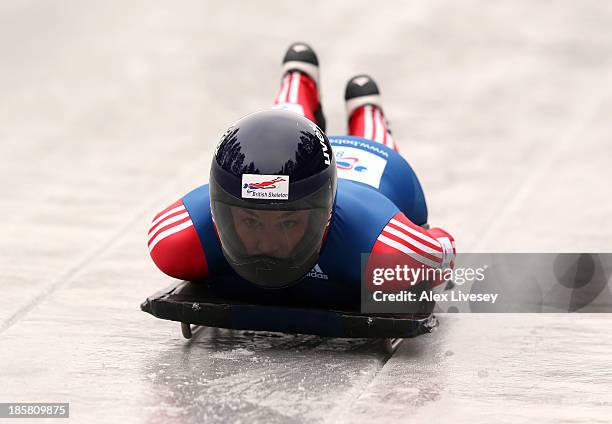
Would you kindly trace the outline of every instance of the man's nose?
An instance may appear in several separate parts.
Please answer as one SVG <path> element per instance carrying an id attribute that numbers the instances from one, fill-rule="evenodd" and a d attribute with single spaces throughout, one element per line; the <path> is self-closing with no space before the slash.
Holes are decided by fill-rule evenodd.
<path id="1" fill-rule="evenodd" d="M 281 241 L 275 235 L 269 233 L 269 234 L 265 235 L 260 239 L 257 247 L 260 253 L 267 255 L 272 255 L 277 254 L 280 250 L 281 245 Z"/>

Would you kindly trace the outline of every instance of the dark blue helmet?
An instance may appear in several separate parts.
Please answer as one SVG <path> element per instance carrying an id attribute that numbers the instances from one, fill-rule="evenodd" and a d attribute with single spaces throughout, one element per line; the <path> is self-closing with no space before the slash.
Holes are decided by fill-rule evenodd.
<path id="1" fill-rule="evenodd" d="M 267 287 L 283 287 L 298 281 L 316 265 L 326 229 L 332 213 L 337 184 L 335 160 L 327 137 L 314 123 L 302 116 L 289 111 L 274 110 L 249 114 L 227 129 L 216 148 L 210 174 L 210 194 L 212 215 L 226 259 L 237 273 L 250 282 Z"/>

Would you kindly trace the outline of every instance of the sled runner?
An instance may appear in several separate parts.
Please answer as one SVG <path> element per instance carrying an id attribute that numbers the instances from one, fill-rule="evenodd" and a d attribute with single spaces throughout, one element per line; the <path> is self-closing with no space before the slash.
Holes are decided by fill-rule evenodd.
<path id="1" fill-rule="evenodd" d="M 141 305 L 141 310 L 158 318 L 180 322 L 183 336 L 188 339 L 198 327 L 203 326 L 242 330 L 282 332 L 296 334 L 307 334 L 328 337 L 351 338 L 376 338 L 383 339 L 383 346 L 388 353 L 395 351 L 402 339 L 415 337 L 421 334 L 431 332 L 437 325 L 437 321 L 433 314 L 390 315 L 363 314 L 357 309 L 341 309 L 317 307 L 295 304 L 288 305 L 268 300 L 261 303 L 234 300 L 220 295 L 205 283 L 193 283 L 185 281 L 175 284 L 147 298 Z"/>

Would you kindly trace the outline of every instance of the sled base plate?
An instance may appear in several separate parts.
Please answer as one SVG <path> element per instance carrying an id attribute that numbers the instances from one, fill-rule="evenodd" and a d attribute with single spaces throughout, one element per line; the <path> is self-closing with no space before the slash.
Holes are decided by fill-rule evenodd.
<path id="1" fill-rule="evenodd" d="M 438 324 L 433 314 L 384 315 L 364 314 L 357 309 L 353 310 L 346 308 L 338 309 L 296 305 L 286 305 L 269 303 L 259 304 L 234 300 L 216 295 L 208 285 L 200 283 L 179 282 L 147 298 L 141 305 L 141 310 L 161 319 L 181 322 L 181 330 L 185 338 L 190 338 L 192 333 L 191 325 L 255 331 L 266 331 L 316 335 L 326 337 L 355 338 L 380 338 L 384 339 L 411 338 L 430 331 Z M 389 350 L 393 350 L 398 346 L 390 341 Z"/>

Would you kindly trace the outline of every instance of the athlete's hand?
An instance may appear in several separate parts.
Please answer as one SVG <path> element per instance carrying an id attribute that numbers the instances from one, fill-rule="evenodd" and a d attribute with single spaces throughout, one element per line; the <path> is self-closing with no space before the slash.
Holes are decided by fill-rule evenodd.
<path id="1" fill-rule="evenodd" d="M 441 268 L 443 269 L 449 267 L 454 269 L 454 265 L 456 254 L 456 250 L 455 241 L 452 235 L 440 228 L 432 228 L 427 232 L 432 236 L 439 242 L 442 247 L 444 255 Z"/>

